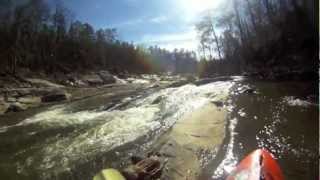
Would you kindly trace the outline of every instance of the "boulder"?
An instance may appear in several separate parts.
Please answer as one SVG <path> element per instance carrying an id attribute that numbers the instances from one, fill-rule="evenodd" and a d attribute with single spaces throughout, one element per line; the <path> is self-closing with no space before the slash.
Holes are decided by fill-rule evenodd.
<path id="1" fill-rule="evenodd" d="M 10 96 L 18 98 L 18 97 L 27 96 L 32 94 L 31 89 L 32 88 L 21 88 L 12 90 L 9 89 L 6 93 L 9 97 Z"/>
<path id="2" fill-rule="evenodd" d="M 27 109 L 27 106 L 21 103 L 17 102 L 10 104 L 6 111 L 6 113 L 11 112 L 18 112 L 23 111 Z"/>
<path id="3" fill-rule="evenodd" d="M 46 87 L 61 88 L 65 86 L 51 82 L 47 80 L 42 79 L 30 78 L 26 80 L 28 80 L 28 82 L 29 82 L 35 86 L 38 87 Z"/>
<path id="4" fill-rule="evenodd" d="M 98 74 L 105 84 L 109 84 L 116 83 L 116 78 L 111 74 L 107 71 L 101 71 L 99 72 L 98 73 Z"/>
<path id="5" fill-rule="evenodd" d="M 165 98 L 163 96 L 159 96 L 151 103 L 154 104 L 158 104 Z"/>
<path id="6" fill-rule="evenodd" d="M 77 75 L 73 74 L 69 74 L 67 77 L 67 79 L 65 79 L 63 83 L 68 86 L 84 87 L 87 86 L 87 83 L 84 81 L 80 79 L 79 78 Z"/>
<path id="7" fill-rule="evenodd" d="M 198 86 L 201 85 L 210 83 L 220 81 L 228 81 L 233 79 L 229 76 L 220 76 L 222 77 L 209 78 L 205 78 L 195 81 L 194 84 Z"/>
<path id="8" fill-rule="evenodd" d="M 190 82 L 187 80 L 182 80 L 180 81 L 174 82 L 168 86 L 170 88 L 174 88 L 182 86 L 187 84 Z"/>
<path id="9" fill-rule="evenodd" d="M 1 101 L 0 104 L 0 115 L 6 113 L 9 107 L 9 104 L 6 103 Z"/>
<path id="10" fill-rule="evenodd" d="M 41 98 L 41 102 L 46 103 L 55 102 L 64 101 L 69 99 L 69 95 L 65 92 L 64 91 L 60 91 L 58 92 L 53 92 L 49 94 L 44 96 Z"/>
<path id="11" fill-rule="evenodd" d="M 35 107 L 39 106 L 41 102 L 41 98 L 40 97 L 31 96 L 27 97 L 22 97 L 16 100 L 20 103 L 25 104 L 29 106 L 30 107 Z"/>
<path id="12" fill-rule="evenodd" d="M 256 94 L 257 93 L 255 89 L 251 88 L 244 90 L 243 93 L 250 94 Z"/>
<path id="13" fill-rule="evenodd" d="M 126 80 L 122 79 L 118 78 L 120 77 L 114 76 L 115 79 L 117 84 L 127 84 L 128 82 Z"/>
<path id="14" fill-rule="evenodd" d="M 87 83 L 89 85 L 93 86 L 100 85 L 104 84 L 104 82 L 100 77 L 99 75 L 95 74 L 89 74 L 91 75 L 87 75 L 83 76 L 83 81 Z"/>
<path id="15" fill-rule="evenodd" d="M 16 98 L 12 97 L 8 97 L 6 100 L 7 102 L 12 103 L 16 102 L 18 100 Z"/>
<path id="16" fill-rule="evenodd" d="M 221 101 L 211 101 L 211 103 L 218 107 L 223 107 L 224 103 Z"/>

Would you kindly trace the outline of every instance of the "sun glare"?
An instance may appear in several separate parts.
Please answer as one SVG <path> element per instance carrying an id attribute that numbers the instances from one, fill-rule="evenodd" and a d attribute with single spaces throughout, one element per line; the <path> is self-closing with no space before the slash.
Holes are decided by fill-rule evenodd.
<path id="1" fill-rule="evenodd" d="M 177 4 L 186 15 L 187 18 L 193 18 L 200 14 L 199 13 L 212 9 L 216 8 L 221 2 L 221 0 L 177 0 L 178 2 L 178 4 Z"/>

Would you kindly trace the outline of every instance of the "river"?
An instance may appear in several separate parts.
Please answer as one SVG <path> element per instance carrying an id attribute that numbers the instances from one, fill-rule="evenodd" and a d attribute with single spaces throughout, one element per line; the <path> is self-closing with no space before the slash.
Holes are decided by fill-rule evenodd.
<path id="1" fill-rule="evenodd" d="M 232 80 L 213 82 L 197 86 L 190 84 L 174 88 L 168 88 L 155 91 L 151 89 L 147 91 L 122 97 L 110 104 L 107 94 L 97 96 L 69 103 L 34 109 L 23 112 L 5 115 L 0 117 L 0 179 L 90 179 L 96 172 L 106 167 L 122 167 L 130 155 L 147 150 L 159 135 L 163 134 L 187 113 L 193 112 L 221 96 L 228 96 L 227 133 L 219 152 L 202 167 L 203 172 L 200 179 L 223 179 L 239 161 L 244 155 L 257 148 L 262 147 L 268 148 L 278 160 L 287 179 L 316 179 L 318 166 L 318 98 L 315 102 L 305 97 L 315 92 L 303 82 L 259 82 L 247 80 L 237 77 Z"/>

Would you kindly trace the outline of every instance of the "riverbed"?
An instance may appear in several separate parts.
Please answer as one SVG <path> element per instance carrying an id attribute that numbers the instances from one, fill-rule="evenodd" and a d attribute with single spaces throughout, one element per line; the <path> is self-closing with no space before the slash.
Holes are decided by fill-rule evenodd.
<path id="1" fill-rule="evenodd" d="M 318 98 L 309 96 L 315 93 L 309 83 L 299 82 L 260 82 L 252 81 L 239 77 L 234 77 L 229 80 L 222 80 L 199 85 L 189 84 L 177 87 L 160 89 L 152 88 L 138 92 L 131 92 L 118 97 L 116 92 L 102 94 L 77 101 L 10 114 L 0 117 L 0 178 L 8 179 L 89 179 L 100 170 L 107 167 L 122 168 L 128 164 L 128 160 L 132 155 L 143 154 L 153 148 L 162 137 L 170 134 L 176 142 L 184 142 L 191 148 L 196 146 L 210 151 L 196 156 L 196 166 L 193 162 L 190 166 L 200 170 L 194 178 L 203 179 L 223 179 L 235 166 L 244 155 L 255 149 L 264 147 L 270 150 L 278 160 L 287 179 L 315 179 L 318 166 L 317 162 L 318 146 Z M 218 118 L 221 126 L 220 133 L 207 127 L 207 134 L 198 134 L 197 128 L 188 128 L 186 124 L 191 123 L 200 118 L 206 123 L 211 121 L 216 124 Z M 189 135 L 187 139 L 180 130 L 197 132 Z"/>

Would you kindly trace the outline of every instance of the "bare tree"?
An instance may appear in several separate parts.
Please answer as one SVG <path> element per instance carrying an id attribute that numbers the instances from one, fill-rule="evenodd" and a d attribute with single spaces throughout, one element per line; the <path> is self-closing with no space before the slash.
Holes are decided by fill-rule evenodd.
<path id="1" fill-rule="evenodd" d="M 221 47 L 218 36 L 215 29 L 216 27 L 216 25 L 213 20 L 213 16 L 209 14 L 203 17 L 203 18 L 196 26 L 196 28 L 199 34 L 200 34 L 200 38 L 202 49 L 206 49 L 209 53 L 209 58 L 212 59 L 213 59 L 213 55 L 215 50 L 219 53 L 218 54 L 219 59 L 222 59 L 222 54 Z"/>

